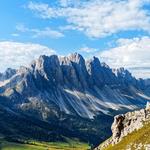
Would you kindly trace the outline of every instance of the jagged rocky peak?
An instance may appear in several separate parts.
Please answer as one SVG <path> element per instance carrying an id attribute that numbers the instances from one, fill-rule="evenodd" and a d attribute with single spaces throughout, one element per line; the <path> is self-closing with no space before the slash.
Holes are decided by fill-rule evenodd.
<path id="1" fill-rule="evenodd" d="M 120 76 L 121 77 L 125 77 L 126 73 L 125 71 L 127 71 L 122 67 L 120 68 L 113 68 L 112 70 L 114 74 L 118 77 Z"/>
<path id="2" fill-rule="evenodd" d="M 116 84 L 116 80 L 118 80 L 121 84 L 128 83 L 136 83 L 136 79 L 132 77 L 131 73 L 126 70 L 123 68 L 112 70 L 108 65 L 104 63 L 100 63 L 99 59 L 96 57 L 91 58 L 93 59 L 87 60 L 86 63 L 84 59 L 80 54 L 76 53 L 73 53 L 68 56 L 64 57 L 59 57 L 56 55 L 47 56 L 43 55 L 38 58 L 38 59 L 33 61 L 28 69 L 25 67 L 20 69 L 17 72 L 21 73 L 30 72 L 37 76 L 39 76 L 36 74 L 39 74 L 49 80 L 56 80 L 60 82 L 60 80 L 65 80 L 65 83 L 69 81 L 69 82 L 72 81 L 78 85 L 82 84 L 85 87 L 94 82 L 99 86 L 107 84 L 109 85 Z M 8 69 L 4 75 L 0 73 L 0 80 L 4 80 L 4 76 L 5 74 L 5 79 L 7 79 L 16 73 L 16 71 L 12 69 Z M 114 72 L 117 72 L 117 75 L 115 76 Z M 71 78 L 72 80 L 68 79 Z"/>
<path id="3" fill-rule="evenodd" d="M 4 74 L 8 76 L 8 78 L 16 73 L 16 70 L 15 69 L 7 68 L 7 69 Z"/>
<path id="4" fill-rule="evenodd" d="M 83 86 L 87 86 L 86 81 L 85 81 L 88 74 L 85 66 L 85 61 L 83 57 L 79 54 L 77 53 L 73 53 L 68 56 L 64 57 L 59 57 L 56 55 L 47 56 L 43 55 L 41 56 L 36 60 L 31 63 L 30 67 L 35 76 L 35 77 L 39 79 L 39 76 L 41 76 L 48 80 L 52 83 L 55 83 L 53 82 L 60 84 L 62 83 L 63 85 L 72 86 L 70 85 L 80 88 Z"/>
<path id="5" fill-rule="evenodd" d="M 69 60 L 80 65 L 84 65 L 85 64 L 85 60 L 84 59 L 80 54 L 76 53 L 73 53 L 68 56 Z"/>
<path id="6" fill-rule="evenodd" d="M 102 62 L 101 65 L 103 67 L 111 69 L 110 68 L 105 62 L 104 62 Z"/>
<path id="7" fill-rule="evenodd" d="M 20 73 L 25 73 L 29 71 L 29 68 L 24 66 L 20 66 L 20 67 L 17 72 L 17 73 L 22 74 Z"/>
<path id="8" fill-rule="evenodd" d="M 72 53 L 74 54 L 71 54 L 67 56 L 63 57 L 59 57 L 60 64 L 63 75 L 63 78 L 64 84 L 70 87 L 74 87 L 80 89 L 82 88 L 82 82 L 84 82 L 84 77 L 86 77 L 86 75 L 84 75 L 84 72 L 86 72 L 85 63 L 84 59 L 83 58 L 80 54 L 76 53 Z"/>
<path id="9" fill-rule="evenodd" d="M 131 109 L 129 110 L 144 106 L 146 101 L 142 101 L 149 98 L 143 91 L 139 91 L 142 94 L 138 95 L 136 86 L 131 85 L 131 87 L 125 85 L 123 89 L 121 84 L 125 79 L 123 78 L 121 83 L 119 79 L 106 64 L 101 64 L 97 57 L 93 57 L 92 59 L 85 62 L 84 58 L 78 53 L 75 53 L 65 57 L 59 57 L 55 55 L 47 56 L 43 55 L 31 63 L 30 67 L 21 67 L 17 72 L 15 76 L 5 83 L 1 83 L 0 90 L 2 94 L 7 96 L 8 89 L 14 89 L 25 99 L 29 100 L 33 98 L 43 102 L 47 101 L 51 105 L 55 102 L 56 107 L 66 113 L 74 113 L 83 117 L 91 118 L 96 115 L 100 112 L 107 114 L 109 112 L 109 108 L 115 110 Z"/>
<path id="10" fill-rule="evenodd" d="M 130 72 L 124 68 L 122 66 L 121 68 L 113 69 L 113 71 L 116 75 L 116 76 L 124 78 L 127 77 L 131 77 L 132 76 Z"/>
<path id="11" fill-rule="evenodd" d="M 93 58 L 87 60 L 86 63 L 86 68 L 88 72 L 88 73 L 90 76 L 90 78 L 91 84 L 95 84 L 99 87 L 102 86 L 103 82 L 103 76 L 104 78 L 103 74 L 101 64 L 98 58 L 94 56 Z"/>
<path id="12" fill-rule="evenodd" d="M 99 59 L 100 58 L 98 58 L 94 56 L 93 58 L 86 61 L 86 63 L 87 69 L 90 74 L 92 74 L 92 73 L 96 75 L 97 73 L 99 77 L 105 78 L 109 77 L 108 78 L 110 77 L 111 79 L 111 76 L 115 76 L 114 75 L 112 71 L 112 69 L 110 69 L 110 68 L 107 64 L 103 62 L 101 63 Z"/>
<path id="13" fill-rule="evenodd" d="M 74 63 L 82 66 L 83 65 L 85 65 L 85 60 L 84 59 L 80 54 L 76 53 L 72 53 L 67 56 L 61 56 L 59 57 L 60 65 L 67 65 L 72 66 Z"/>
<path id="14" fill-rule="evenodd" d="M 17 71 L 15 69 L 7 68 L 5 72 L 4 73 L 0 73 L 0 81 L 2 81 L 6 80 L 10 78 L 15 74 L 16 74 Z"/>
<path id="15" fill-rule="evenodd" d="M 131 72 L 130 72 L 126 69 L 122 67 L 121 68 L 115 69 L 113 69 L 113 71 L 118 78 L 123 78 L 129 81 L 130 80 L 132 80 L 136 78 L 132 76 Z"/>
<path id="16" fill-rule="evenodd" d="M 89 73 L 91 74 L 92 73 L 92 69 L 99 69 L 101 66 L 100 62 L 98 58 L 94 56 L 93 58 L 87 60 L 86 63 L 86 67 Z"/>
<path id="17" fill-rule="evenodd" d="M 59 60 L 57 55 L 53 55 L 49 56 L 41 55 L 39 58 L 31 63 L 31 67 L 36 70 L 46 70 L 44 71 L 49 70 L 53 67 L 59 67 L 60 65 Z"/>
<path id="18" fill-rule="evenodd" d="M 27 75 L 27 74 L 35 77 L 35 79 L 39 79 L 38 82 L 44 82 L 40 80 L 41 76 L 45 79 L 51 82 L 60 83 L 72 87 L 74 86 L 80 89 L 86 88 L 91 88 L 91 86 L 96 85 L 100 88 L 106 85 L 111 85 L 109 86 L 115 87 L 119 85 L 128 85 L 132 83 L 132 85 L 136 85 L 137 80 L 126 70 L 123 68 L 113 70 L 105 63 L 101 63 L 97 57 L 93 57 L 93 58 L 86 61 L 86 63 L 84 59 L 80 54 L 76 53 L 74 53 L 64 57 L 59 57 L 56 55 L 47 56 L 43 55 L 41 56 L 37 59 L 32 62 L 29 68 L 25 67 L 19 69 L 17 72 L 24 74 L 22 75 Z M 114 72 L 118 72 L 116 76 Z M 13 71 L 8 71 L 11 72 Z"/>
<path id="19" fill-rule="evenodd" d="M 133 77 L 131 73 L 126 69 L 122 67 L 120 68 L 111 70 L 113 71 L 113 72 L 121 83 L 122 84 L 127 85 L 131 84 L 137 86 L 137 81 L 135 77 Z"/>
<path id="20" fill-rule="evenodd" d="M 70 65 L 71 67 L 71 62 L 68 57 L 64 56 L 61 56 L 59 57 L 60 65 Z"/>
<path id="21" fill-rule="evenodd" d="M 54 82 L 52 83 L 57 82 L 62 82 L 62 72 L 60 67 L 60 63 L 59 59 L 57 55 L 54 55 L 48 56 L 43 55 L 41 56 L 35 61 L 31 64 L 31 69 L 32 67 L 35 76 L 38 77 L 40 76 L 38 75 L 40 75 L 45 78 L 45 79 L 50 81 L 51 83 Z"/>
<path id="22" fill-rule="evenodd" d="M 119 81 L 118 82 L 118 77 L 114 74 L 113 70 L 104 62 L 100 63 L 101 67 L 100 68 L 100 72 L 99 75 L 100 73 L 104 86 L 105 84 L 114 86 L 118 85 Z"/>
<path id="23" fill-rule="evenodd" d="M 36 60 L 35 60 L 31 63 L 31 67 L 36 69 L 39 70 L 45 68 L 50 68 L 52 66 L 59 66 L 59 60 L 57 55 L 53 55 L 49 56 L 42 55 Z"/>
<path id="24" fill-rule="evenodd" d="M 85 60 L 84 59 L 81 55 L 77 53 L 74 53 L 67 56 L 63 57 L 60 56 L 59 58 L 57 55 L 46 56 L 44 55 L 41 56 L 36 60 L 31 63 L 31 66 L 34 68 L 39 69 L 44 67 L 47 68 L 49 67 L 49 70 L 52 66 L 57 67 L 59 67 L 61 65 L 71 65 L 71 63 L 75 63 L 79 65 L 81 65 L 79 64 L 83 65 L 85 64 Z"/>

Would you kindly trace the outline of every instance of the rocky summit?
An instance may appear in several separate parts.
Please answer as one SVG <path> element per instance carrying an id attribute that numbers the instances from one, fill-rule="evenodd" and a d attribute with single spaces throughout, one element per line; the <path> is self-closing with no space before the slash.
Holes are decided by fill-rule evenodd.
<path id="1" fill-rule="evenodd" d="M 143 80 L 138 80 L 131 75 L 131 73 L 123 68 L 117 69 L 112 69 L 107 65 L 100 62 L 98 58 L 94 57 L 92 59 L 85 61 L 83 57 L 79 54 L 75 53 L 70 55 L 66 57 L 59 57 L 55 55 L 49 56 L 41 56 L 36 60 L 31 63 L 30 67 L 22 67 L 16 71 L 11 69 L 7 70 L 4 74 L 1 74 L 0 95 L 5 96 L 12 100 L 11 104 L 13 108 L 22 110 L 26 111 L 32 109 L 40 109 L 34 106 L 39 105 L 43 106 L 43 110 L 37 110 L 41 113 L 41 117 L 46 118 L 48 117 L 48 113 L 54 109 L 54 111 L 59 111 L 63 112 L 67 114 L 76 115 L 80 116 L 84 118 L 92 118 L 101 112 L 105 114 L 110 114 L 112 111 L 131 110 L 143 107 L 150 98 L 146 93 L 146 87 Z"/>
<path id="2" fill-rule="evenodd" d="M 88 133 L 94 135 L 99 141 L 107 138 L 111 133 L 109 129 L 114 115 L 131 110 L 142 108 L 145 106 L 146 102 L 150 100 L 149 89 L 149 82 L 142 79 L 137 79 L 131 75 L 129 71 L 123 68 L 117 69 L 112 69 L 106 64 L 100 61 L 96 56 L 86 61 L 79 53 L 75 53 L 68 56 L 62 57 L 56 55 L 46 56 L 41 56 L 30 64 L 29 67 L 21 67 L 17 70 L 9 69 L 4 73 L 0 73 L 0 96 L 2 97 L 0 103 L 4 107 L 14 112 L 21 113 L 45 121 L 52 122 L 52 120 L 58 123 L 59 122 L 63 127 L 67 128 L 67 125 L 70 124 L 70 130 L 74 132 L 70 135 L 74 136 L 83 135 L 83 140 L 95 141 L 87 135 L 82 128 L 88 130 Z M 103 134 L 98 134 L 100 130 L 106 132 Z M 124 118 L 124 116 L 120 116 L 119 120 Z"/>

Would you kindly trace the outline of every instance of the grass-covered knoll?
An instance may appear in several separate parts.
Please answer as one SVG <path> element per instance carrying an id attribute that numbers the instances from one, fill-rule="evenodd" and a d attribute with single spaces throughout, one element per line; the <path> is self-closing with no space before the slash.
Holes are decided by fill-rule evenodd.
<path id="1" fill-rule="evenodd" d="M 130 150 L 137 150 L 139 148 L 141 150 L 145 150 L 147 145 L 148 148 L 146 149 L 150 148 L 150 121 L 149 123 L 145 123 L 145 125 L 140 129 L 136 131 L 135 131 L 123 138 L 123 140 L 117 144 L 113 146 L 111 145 L 108 147 L 103 150 L 125 150 L 130 148 Z"/>
<path id="2" fill-rule="evenodd" d="M 24 143 L 24 144 L 14 142 L 10 142 L 2 140 L 0 142 L 0 149 L 3 150 L 86 150 L 90 149 L 90 146 L 88 144 L 79 142 L 79 141 L 68 140 L 67 142 L 49 142 L 51 143 L 45 142 L 30 141 L 29 143 L 29 141 Z"/>

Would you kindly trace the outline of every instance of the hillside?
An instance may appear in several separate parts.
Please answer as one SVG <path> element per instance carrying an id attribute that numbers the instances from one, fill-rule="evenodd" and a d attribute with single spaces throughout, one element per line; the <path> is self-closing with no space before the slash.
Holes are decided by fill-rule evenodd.
<path id="1" fill-rule="evenodd" d="M 112 126 L 112 131 L 113 135 L 109 139 L 104 142 L 98 147 L 94 150 L 115 150 L 113 149 L 120 150 L 138 150 L 136 149 L 142 150 L 146 150 L 150 149 L 150 109 L 150 105 L 145 109 L 139 111 L 133 112 L 132 111 L 132 116 L 129 117 L 129 113 L 128 113 L 124 116 L 129 118 L 124 118 L 124 120 L 118 120 L 118 123 L 115 122 L 116 120 L 114 122 Z M 146 113 L 143 113 L 144 115 L 143 117 L 142 113 L 143 110 Z M 115 119 L 119 117 L 117 116 L 116 116 Z M 130 119 L 130 123 L 128 122 Z"/>
<path id="2" fill-rule="evenodd" d="M 147 147 L 147 150 L 150 149 L 150 122 L 145 122 L 144 126 L 140 129 L 131 133 L 122 139 L 121 142 L 120 142 L 117 144 L 113 146 L 111 145 L 106 148 L 102 149 L 103 150 L 125 150 L 129 149 L 134 150 L 140 149 L 141 150 L 146 150 Z"/>
<path id="3" fill-rule="evenodd" d="M 51 120 L 50 121 L 46 121 L 33 116 L 28 114 L 26 114 L 20 111 L 16 111 L 11 109 L 5 104 L 3 103 L 3 105 L 0 105 L 0 135 L 6 139 L 11 140 L 22 140 L 26 139 L 30 140 L 52 142 L 64 142 L 66 138 L 71 138 L 69 139 L 75 138 L 87 143 L 96 144 L 104 138 L 104 139 L 108 138 L 106 137 L 111 134 L 110 127 L 109 127 L 112 121 L 112 117 L 110 116 L 104 116 L 106 115 L 99 116 L 93 120 L 86 119 L 69 116 L 62 115 L 60 118 L 51 118 Z M 0 97 L 0 101 L 6 103 L 9 100 L 3 97 Z M 91 138 L 95 135 L 95 139 Z M 103 121 L 103 125 L 101 125 L 102 120 Z M 100 133 L 96 132 L 98 131 L 102 131 Z"/>

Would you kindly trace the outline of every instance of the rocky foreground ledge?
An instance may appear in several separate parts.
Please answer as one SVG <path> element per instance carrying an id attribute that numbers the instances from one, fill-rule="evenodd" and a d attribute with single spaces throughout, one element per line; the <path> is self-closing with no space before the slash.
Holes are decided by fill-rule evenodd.
<path id="1" fill-rule="evenodd" d="M 112 136 L 111 138 L 107 140 L 94 150 L 102 150 L 106 148 L 110 145 L 115 145 L 119 143 L 124 137 L 136 130 L 138 130 L 142 128 L 144 126 L 145 122 L 149 122 L 150 120 L 150 102 L 148 102 L 145 109 L 142 109 L 138 111 L 130 112 L 129 112 L 125 114 L 121 114 L 114 117 L 114 121 L 111 128 L 112 132 Z"/>

